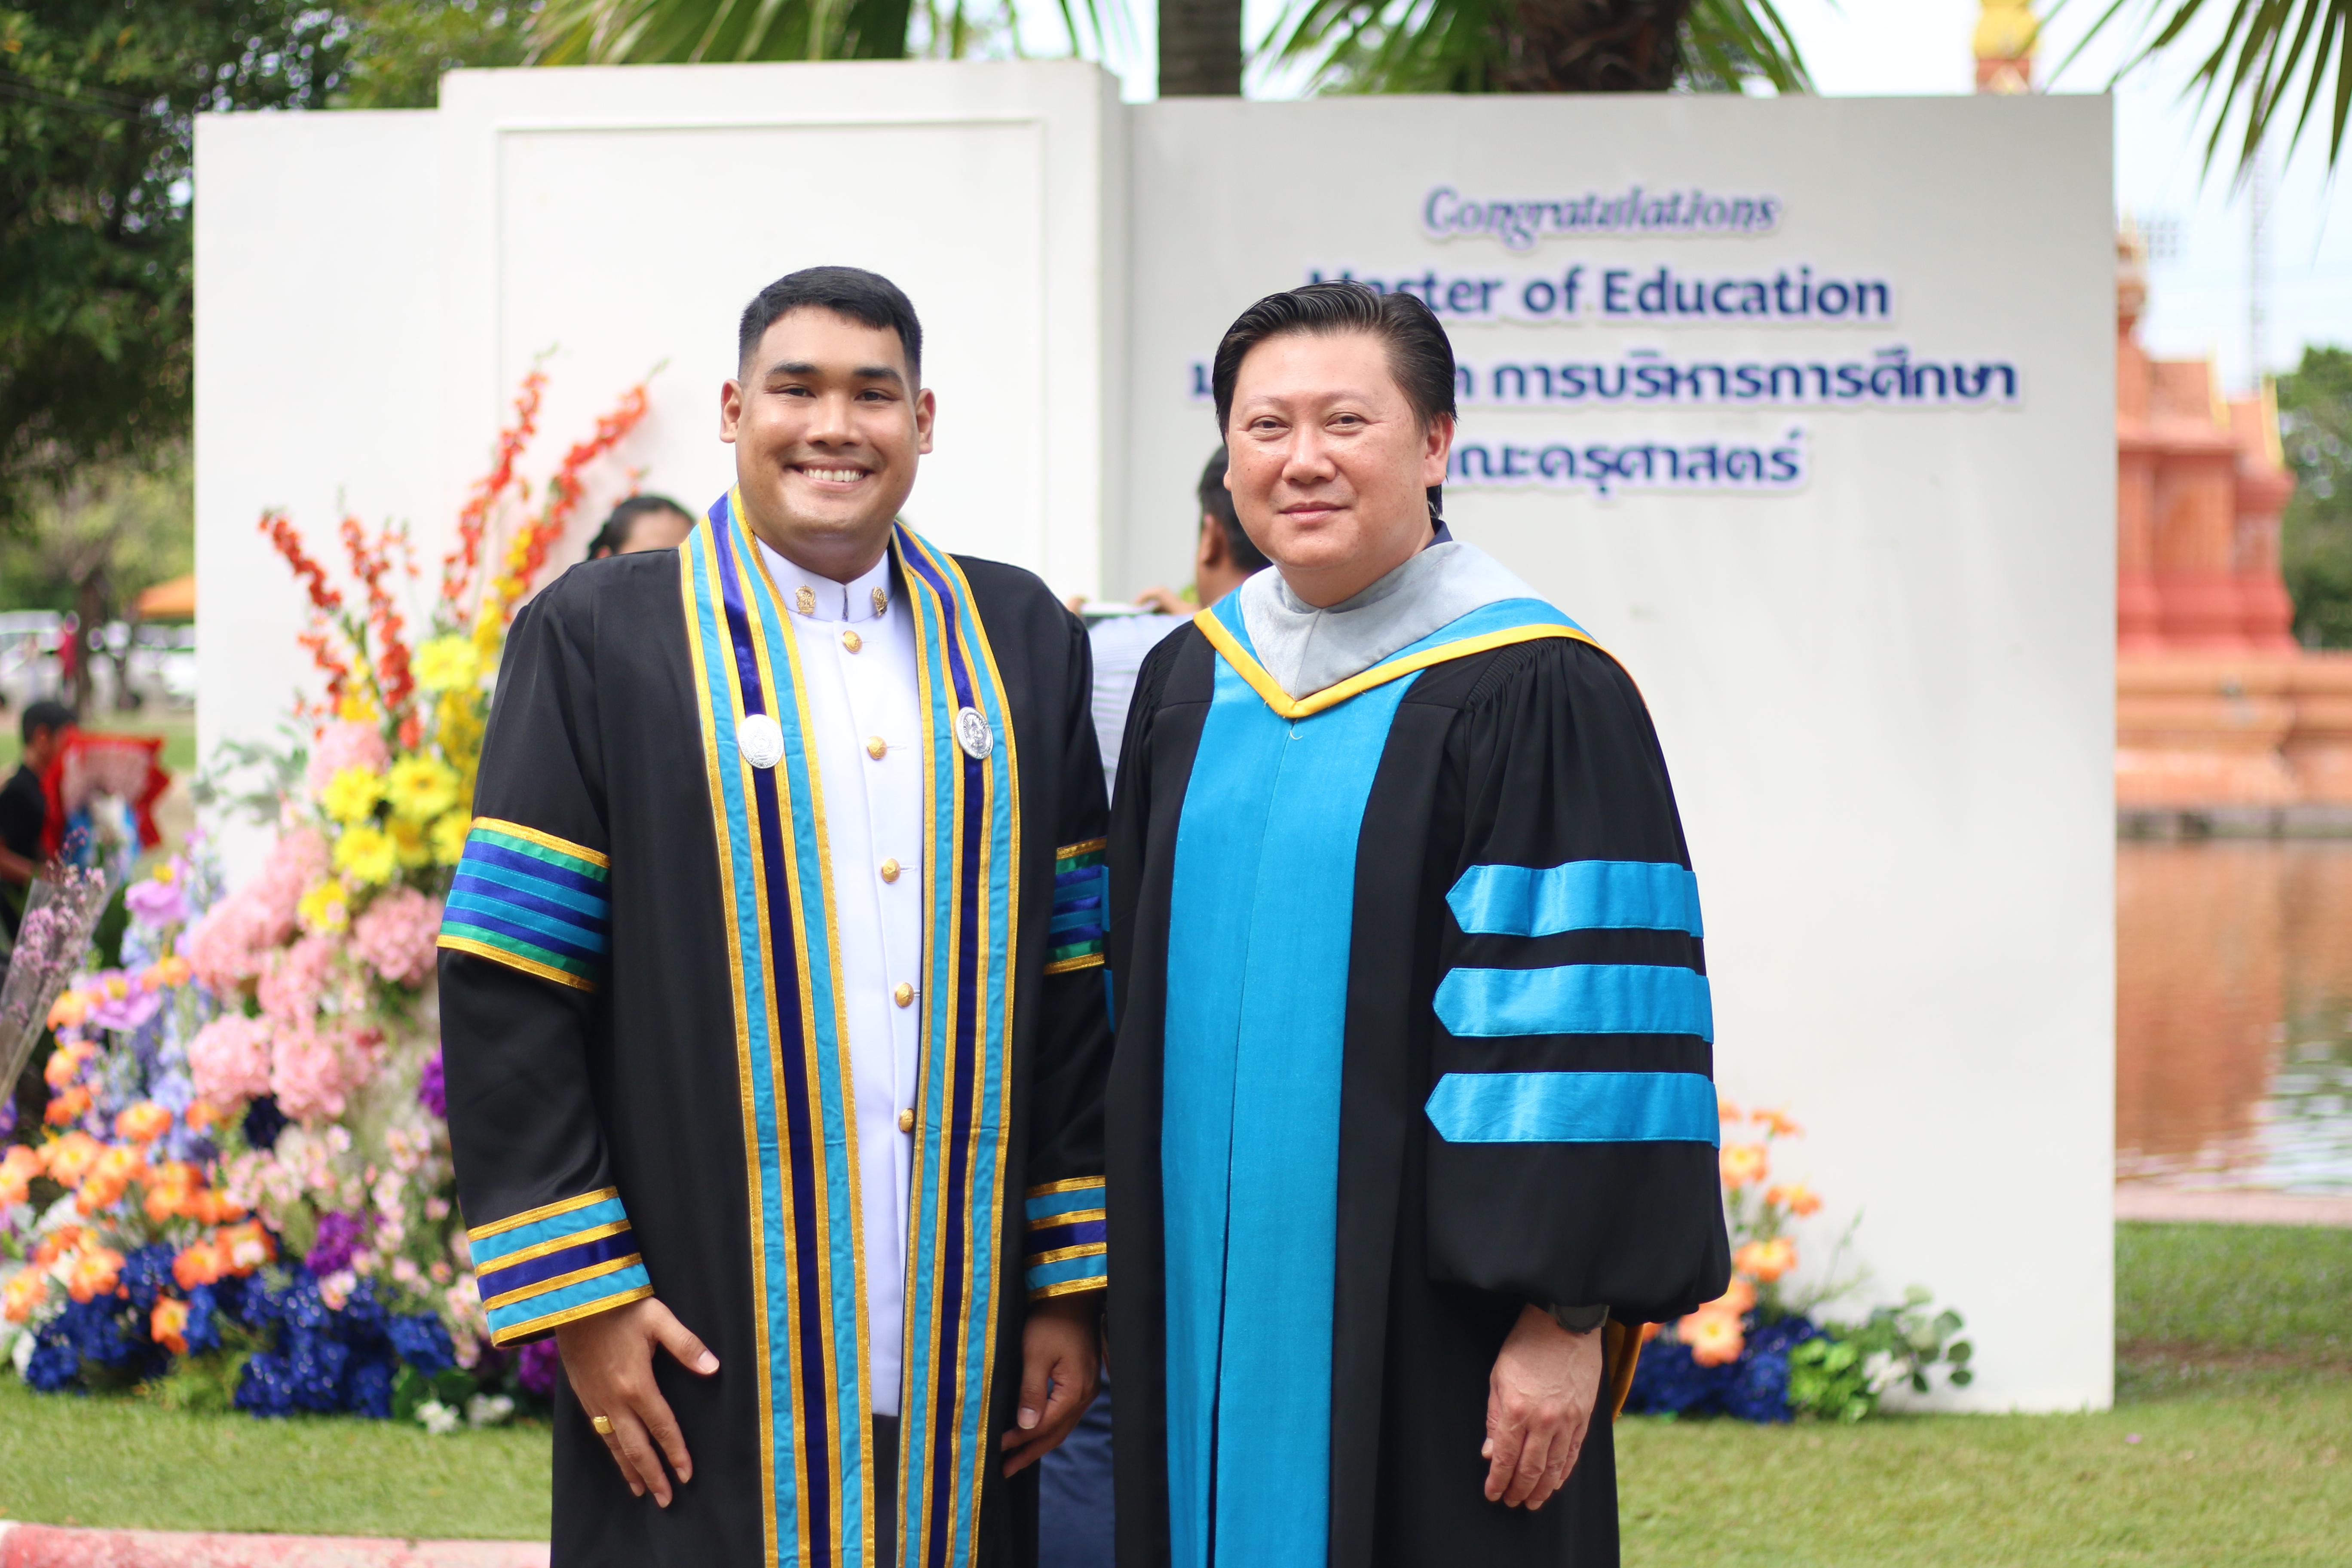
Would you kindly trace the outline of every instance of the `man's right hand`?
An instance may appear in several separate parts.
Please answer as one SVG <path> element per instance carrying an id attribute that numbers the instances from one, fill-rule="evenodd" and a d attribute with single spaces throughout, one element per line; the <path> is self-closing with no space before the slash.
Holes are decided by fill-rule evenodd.
<path id="1" fill-rule="evenodd" d="M 583 1411 L 593 1420 L 605 1416 L 612 1430 L 601 1435 L 634 1494 L 642 1498 L 649 1489 L 659 1506 L 668 1507 L 673 1492 L 663 1458 L 681 1485 L 691 1479 L 691 1461 L 676 1420 L 652 1375 L 655 1349 L 659 1345 L 690 1371 L 707 1377 L 719 1370 L 719 1360 L 656 1300 L 649 1299 L 562 1325 L 555 1331 L 563 1366 Z"/>

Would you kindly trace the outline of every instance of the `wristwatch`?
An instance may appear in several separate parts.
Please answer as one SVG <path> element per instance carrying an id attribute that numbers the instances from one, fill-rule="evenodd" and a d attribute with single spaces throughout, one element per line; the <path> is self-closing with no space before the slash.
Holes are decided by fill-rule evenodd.
<path id="1" fill-rule="evenodd" d="M 1566 1307 L 1554 1304 L 1542 1308 L 1562 1329 L 1572 1333 L 1582 1334 L 1591 1332 L 1608 1320 L 1609 1309 L 1605 1304 L 1598 1305 Z"/>

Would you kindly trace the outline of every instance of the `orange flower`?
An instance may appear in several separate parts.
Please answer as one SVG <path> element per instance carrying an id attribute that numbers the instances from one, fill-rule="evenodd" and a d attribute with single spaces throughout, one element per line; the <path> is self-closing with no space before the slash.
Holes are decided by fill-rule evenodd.
<path id="1" fill-rule="evenodd" d="M 188 1212 L 201 1184 L 201 1173 L 194 1164 L 182 1162 L 172 1162 L 154 1168 L 147 1183 L 143 1206 L 150 1219 L 158 1224 Z"/>
<path id="2" fill-rule="evenodd" d="M 169 954 L 142 973 L 141 981 L 150 990 L 168 989 L 185 984 L 192 974 L 192 965 L 188 960 L 177 954 Z"/>
<path id="3" fill-rule="evenodd" d="M 1766 1146 L 1760 1143 L 1733 1143 L 1723 1146 L 1718 1158 L 1722 1183 L 1727 1188 L 1735 1189 L 1765 1179 L 1769 1168 Z"/>
<path id="4" fill-rule="evenodd" d="M 183 1113 L 184 1122 L 193 1131 L 202 1131 L 217 1122 L 222 1114 L 205 1100 L 193 1100 Z"/>
<path id="5" fill-rule="evenodd" d="M 70 1265 L 66 1281 L 68 1293 L 76 1302 L 87 1302 L 100 1296 L 114 1294 L 118 1290 L 120 1272 L 124 1261 L 123 1255 L 112 1249 L 101 1247 L 91 1248 L 77 1256 Z"/>
<path id="6" fill-rule="evenodd" d="M 142 1100 L 120 1111 L 114 1120 L 114 1130 L 117 1136 L 142 1145 L 151 1142 L 170 1130 L 173 1120 L 173 1111 L 153 1100 Z"/>
<path id="7" fill-rule="evenodd" d="M 204 1239 L 191 1244 L 181 1250 L 174 1259 L 173 1268 L 174 1280 L 184 1289 L 190 1289 L 216 1282 L 228 1269 L 226 1260 L 216 1240 Z"/>
<path id="8" fill-rule="evenodd" d="M 247 1210 L 215 1189 L 193 1193 L 183 1208 L 186 1215 L 206 1225 L 218 1226 L 230 1224 L 245 1219 Z"/>
<path id="9" fill-rule="evenodd" d="M 226 1262 L 229 1271 L 240 1275 L 248 1274 L 276 1257 L 274 1240 L 265 1227 L 257 1221 L 249 1222 L 223 1229 L 216 1233 L 215 1240 Z"/>
<path id="10" fill-rule="evenodd" d="M 1718 1094 L 1718 1119 L 1723 1121 L 1736 1121 L 1743 1119 L 1743 1114 L 1735 1103 Z"/>
<path id="11" fill-rule="evenodd" d="M 77 1191 L 75 1204 L 77 1211 L 86 1216 L 93 1216 L 118 1202 L 124 1194 L 127 1184 L 118 1176 L 93 1171 L 84 1181 Z"/>
<path id="12" fill-rule="evenodd" d="M 177 1354 L 186 1354 L 187 1345 L 184 1337 L 184 1328 L 189 1313 L 188 1303 L 173 1298 L 158 1297 L 151 1315 L 151 1338 Z"/>
<path id="13" fill-rule="evenodd" d="M 1802 1136 L 1802 1129 L 1778 1108 L 1753 1111 L 1752 1120 L 1767 1128 L 1772 1136 Z"/>
<path id="14" fill-rule="evenodd" d="M 1735 1318 L 1742 1317 L 1756 1305 L 1755 1288 L 1746 1277 L 1735 1274 L 1728 1289 L 1723 1296 L 1702 1306 L 1701 1311 L 1723 1311 Z"/>
<path id="15" fill-rule="evenodd" d="M 148 1165 L 142 1151 L 136 1147 L 126 1145 L 113 1145 L 103 1149 L 92 1166 L 92 1173 L 126 1182 L 142 1180 L 148 1173 Z"/>
<path id="16" fill-rule="evenodd" d="M 94 1053 L 93 1047 L 83 1043 L 58 1047 L 52 1054 L 43 1068 L 44 1079 L 53 1090 L 62 1090 L 73 1082 L 79 1071 L 82 1062 Z"/>
<path id="17" fill-rule="evenodd" d="M 46 1268 L 59 1258 L 75 1251 L 80 1245 L 86 1234 L 81 1227 L 68 1225 L 61 1226 L 38 1243 L 31 1256 L 30 1261 L 37 1268 Z"/>
<path id="18" fill-rule="evenodd" d="M 51 1100 L 43 1118 L 48 1124 L 63 1126 L 79 1120 L 89 1110 L 92 1102 L 91 1091 L 87 1088 L 76 1086 L 67 1089 Z"/>
<path id="19" fill-rule="evenodd" d="M 23 1323 L 47 1298 L 48 1279 L 45 1270 L 27 1267 L 10 1279 L 4 1291 L 0 1291 L 0 1316 L 11 1322 Z"/>
<path id="20" fill-rule="evenodd" d="M 0 1205 L 14 1205 L 28 1201 L 30 1181 L 44 1171 L 44 1163 L 39 1153 L 28 1146 L 15 1145 L 8 1148 L 5 1159 L 0 1159 Z"/>
<path id="21" fill-rule="evenodd" d="M 1792 1241 L 1786 1237 L 1777 1237 L 1768 1241 L 1754 1241 L 1743 1245 L 1734 1254 L 1735 1268 L 1762 1283 L 1771 1283 L 1793 1268 L 1797 1263 L 1797 1254 Z"/>
<path id="22" fill-rule="evenodd" d="M 1817 1193 L 1803 1182 L 1771 1186 L 1765 1194 L 1766 1202 L 1785 1207 L 1800 1217 L 1811 1216 L 1822 1207 L 1822 1200 Z"/>
<path id="23" fill-rule="evenodd" d="M 91 1000 L 86 994 L 76 990 L 68 990 L 60 994 L 47 1016 L 47 1024 L 51 1030 L 77 1026 L 84 1021 L 92 1005 Z"/>
<path id="24" fill-rule="evenodd" d="M 1694 1362 L 1704 1366 L 1721 1366 L 1737 1360 L 1744 1349 L 1744 1329 L 1739 1318 L 1726 1312 L 1705 1308 L 1678 1321 L 1676 1327 L 1679 1339 L 1691 1349 Z"/>
<path id="25" fill-rule="evenodd" d="M 105 1152 L 106 1146 L 87 1132 L 77 1130 L 68 1132 L 47 1146 L 47 1162 L 49 1174 L 60 1184 L 68 1186 L 76 1184 Z"/>

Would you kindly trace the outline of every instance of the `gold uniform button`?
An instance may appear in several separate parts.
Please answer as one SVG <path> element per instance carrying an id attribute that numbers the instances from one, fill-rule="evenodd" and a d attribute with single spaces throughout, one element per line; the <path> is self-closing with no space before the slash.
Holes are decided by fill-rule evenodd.
<path id="1" fill-rule="evenodd" d="M 901 866 L 893 858 L 887 858 L 879 865 L 879 875 L 886 884 L 894 884 L 901 873 Z"/>
<path id="2" fill-rule="evenodd" d="M 893 999 L 897 1005 L 902 1008 L 909 1006 L 914 999 L 914 989 L 910 984 L 902 982 L 895 986 L 892 993 Z"/>
<path id="3" fill-rule="evenodd" d="M 844 631 L 841 637 L 842 643 L 845 649 L 853 654 L 861 650 L 862 639 L 854 630 Z"/>
<path id="4" fill-rule="evenodd" d="M 883 758 L 887 749 L 887 742 L 880 736 L 871 736 L 866 743 L 865 750 L 870 758 L 878 761 Z"/>
<path id="5" fill-rule="evenodd" d="M 903 1133 L 911 1133 L 915 1125 L 915 1114 L 911 1109 L 903 1109 L 898 1113 L 897 1123 L 899 1131 Z"/>

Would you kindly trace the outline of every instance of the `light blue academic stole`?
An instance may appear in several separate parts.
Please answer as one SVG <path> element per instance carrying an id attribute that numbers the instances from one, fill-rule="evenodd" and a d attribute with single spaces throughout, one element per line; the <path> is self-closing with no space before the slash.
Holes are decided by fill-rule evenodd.
<path id="1" fill-rule="evenodd" d="M 1258 664 L 1234 594 L 1194 619 L 1221 657 L 1179 821 L 1171 907 L 1163 1089 L 1162 1171 L 1166 1256 L 1169 1477 L 1173 1567 L 1323 1568 L 1328 1556 L 1333 1303 L 1341 1068 L 1357 858 L 1364 809 L 1397 708 L 1420 669 L 1508 644 L 1549 637 L 1592 640 L 1549 604 L 1523 598 L 1483 605 L 1339 685 L 1294 701 Z"/>
<path id="2" fill-rule="evenodd" d="M 795 642 L 782 602 L 730 492 L 680 548 L 681 581 L 725 908 L 750 1197 L 766 1561 L 773 1564 L 894 1568 L 876 1562 L 863 1231 L 851 1058 L 844 1014 L 821 783 Z M 1017 949 L 1019 826 L 1014 736 L 988 639 L 959 567 L 900 524 L 891 541 L 916 625 L 927 780 L 923 1027 L 908 1252 L 898 1528 L 901 1563 L 957 1568 L 974 1560 L 983 1467 L 998 1461 L 986 1415 L 999 1302 L 1013 957 Z M 993 743 L 977 758 L 958 742 L 958 716 L 970 709 L 984 720 Z"/>

